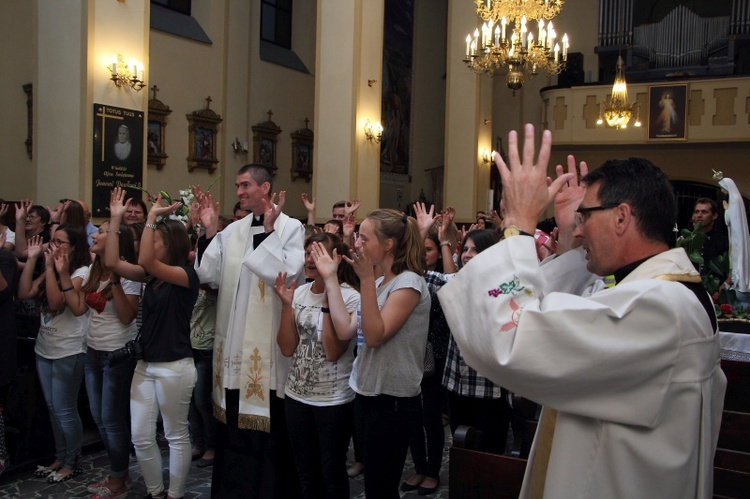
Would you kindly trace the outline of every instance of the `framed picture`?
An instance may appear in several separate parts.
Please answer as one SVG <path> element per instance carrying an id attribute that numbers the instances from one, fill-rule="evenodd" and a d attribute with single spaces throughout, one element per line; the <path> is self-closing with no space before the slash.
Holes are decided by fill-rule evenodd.
<path id="1" fill-rule="evenodd" d="M 142 193 L 136 189 L 142 186 L 144 165 L 143 160 L 143 134 L 145 123 L 145 112 L 95 103 L 93 117 L 93 152 L 92 199 L 91 212 L 94 217 L 108 217 L 110 194 L 114 187 L 124 187 L 128 189 L 127 197 L 140 198 Z"/>
<path id="2" fill-rule="evenodd" d="M 165 136 L 166 118 L 172 111 L 169 107 L 155 97 L 159 89 L 155 84 L 151 89 L 153 92 L 153 98 L 149 100 L 147 130 L 147 162 L 160 170 L 165 166 L 168 156 L 165 151 Z"/>
<path id="3" fill-rule="evenodd" d="M 313 170 L 312 159 L 312 155 L 314 136 L 313 131 L 309 129 L 309 119 L 305 118 L 305 127 L 289 134 L 292 140 L 292 160 L 291 175 L 292 181 L 302 177 L 308 183 L 312 177 Z"/>
<path id="4" fill-rule="evenodd" d="M 187 117 L 189 124 L 189 143 L 188 170 L 191 171 L 196 168 L 205 168 L 211 173 L 215 170 L 218 162 L 216 155 L 216 149 L 218 129 L 218 125 L 224 120 L 210 108 L 210 104 L 211 100 L 210 95 L 206 100 L 207 104 L 205 109 L 188 114 Z"/>
<path id="5" fill-rule="evenodd" d="M 273 113 L 270 109 L 268 112 L 268 120 L 251 127 L 253 132 L 253 161 L 267 167 L 274 175 L 277 169 L 276 161 L 277 157 L 276 152 L 277 139 L 282 129 L 271 120 Z"/>
<path id="6" fill-rule="evenodd" d="M 682 141 L 687 140 L 687 106 L 688 84 L 678 84 L 676 85 L 655 85 L 649 86 L 648 140 L 655 141 Z"/>

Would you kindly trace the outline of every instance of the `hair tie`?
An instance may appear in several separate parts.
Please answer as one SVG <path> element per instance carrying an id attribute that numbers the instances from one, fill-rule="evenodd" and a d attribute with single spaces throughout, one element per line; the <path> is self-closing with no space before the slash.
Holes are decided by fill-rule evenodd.
<path id="1" fill-rule="evenodd" d="M 405 223 L 407 222 L 408 218 L 408 216 L 404 213 L 402 216 L 402 222 Z"/>

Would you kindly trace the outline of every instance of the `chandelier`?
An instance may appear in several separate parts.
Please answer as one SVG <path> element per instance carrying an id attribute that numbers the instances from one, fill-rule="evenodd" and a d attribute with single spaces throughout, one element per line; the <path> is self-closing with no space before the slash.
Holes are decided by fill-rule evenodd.
<path id="1" fill-rule="evenodd" d="M 541 72 L 549 74 L 559 74 L 564 67 L 567 60 L 569 41 L 566 33 L 559 42 L 551 19 L 561 11 L 563 0 L 475 0 L 477 14 L 483 21 L 481 32 L 479 28 L 466 37 L 466 55 L 464 61 L 469 68 L 477 74 L 492 77 L 501 67 L 508 66 L 507 85 L 514 92 L 523 86 L 526 73 L 532 78 Z M 532 31 L 532 24 L 537 24 L 538 31 L 536 37 Z"/>
<path id="2" fill-rule="evenodd" d="M 602 125 L 606 120 L 607 126 L 617 129 L 626 128 L 635 113 L 635 118 L 634 127 L 641 127 L 640 116 L 640 107 L 637 101 L 631 105 L 628 101 L 628 98 L 624 66 L 624 62 L 621 56 L 618 56 L 616 74 L 611 96 L 604 102 L 600 104 L 600 110 L 596 125 Z"/>

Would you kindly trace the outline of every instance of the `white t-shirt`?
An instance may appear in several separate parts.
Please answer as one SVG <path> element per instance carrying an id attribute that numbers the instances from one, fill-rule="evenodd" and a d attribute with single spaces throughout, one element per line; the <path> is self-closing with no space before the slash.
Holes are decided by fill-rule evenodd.
<path id="1" fill-rule="evenodd" d="M 67 305 L 63 311 L 58 313 L 42 310 L 40 326 L 35 348 L 35 353 L 46 359 L 54 360 L 85 352 L 85 340 L 89 322 L 89 311 L 79 316 L 75 316 Z M 87 277 L 89 268 L 84 266 L 74 271 L 71 275 L 71 280 L 78 278 L 85 281 Z"/>
<path id="2" fill-rule="evenodd" d="M 123 324 L 117 316 L 114 299 L 107 301 L 101 300 L 94 300 L 96 296 L 86 296 L 90 314 L 90 322 L 86 340 L 88 347 L 100 351 L 112 351 L 122 347 L 129 341 L 135 338 L 137 331 L 137 327 L 135 319 L 128 325 Z M 139 296 L 141 287 L 140 283 L 121 278 L 120 284 L 125 295 L 132 295 Z M 109 279 L 100 282 L 96 293 L 100 293 L 109 283 Z"/>
<path id="3" fill-rule="evenodd" d="M 355 395 L 349 386 L 349 378 L 352 369 L 354 341 L 350 341 L 348 349 L 337 360 L 332 362 L 327 360 L 322 341 L 322 327 L 324 315 L 321 311 L 324 293 L 316 294 L 311 291 L 312 283 L 308 283 L 295 290 L 292 306 L 294 311 L 296 328 L 299 335 L 299 342 L 293 356 L 291 366 L 286 383 L 285 394 L 294 399 L 312 406 L 332 406 L 339 405 L 352 401 Z M 360 296 L 358 292 L 346 284 L 341 284 L 341 290 L 343 299 L 349 314 L 354 312 L 359 308 Z"/>
<path id="4" fill-rule="evenodd" d="M 15 241 L 16 237 L 15 236 L 15 232 L 8 228 L 6 228 L 5 231 L 6 239 L 6 243 L 9 243 L 14 245 L 15 247 Z"/>

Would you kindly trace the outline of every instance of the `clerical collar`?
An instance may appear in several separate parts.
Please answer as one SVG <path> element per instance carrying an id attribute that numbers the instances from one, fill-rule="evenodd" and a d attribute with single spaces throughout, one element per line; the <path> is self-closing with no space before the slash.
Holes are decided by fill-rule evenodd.
<path id="1" fill-rule="evenodd" d="M 248 215 L 253 217 L 252 221 L 251 226 L 263 226 L 264 214 L 262 214 L 258 217 L 251 213 L 251 215 Z"/>
<path id="2" fill-rule="evenodd" d="M 656 255 L 652 255 L 637 261 L 633 262 L 622 267 L 617 270 L 613 273 L 616 283 L 620 282 L 627 277 L 630 273 L 647 260 L 651 258 Z"/>

